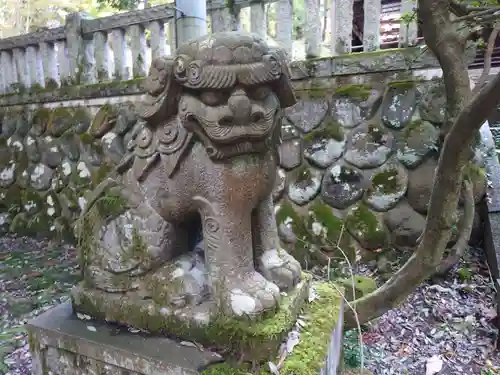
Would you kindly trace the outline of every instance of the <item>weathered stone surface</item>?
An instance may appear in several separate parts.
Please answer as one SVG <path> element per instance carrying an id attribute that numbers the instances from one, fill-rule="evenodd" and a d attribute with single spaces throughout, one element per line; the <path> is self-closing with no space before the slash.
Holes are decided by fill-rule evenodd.
<path id="1" fill-rule="evenodd" d="M 52 179 L 54 172 L 51 168 L 44 164 L 36 164 L 28 170 L 30 186 L 37 190 L 46 190 L 50 188 Z"/>
<path id="2" fill-rule="evenodd" d="M 384 132 L 380 127 L 369 125 L 363 129 L 357 130 L 350 135 L 347 144 L 347 150 L 344 157 L 346 161 L 355 166 L 362 169 L 369 168 L 369 169 L 378 167 L 385 163 L 389 157 L 393 149 L 393 138 L 392 134 Z"/>
<path id="3" fill-rule="evenodd" d="M 301 264 L 283 249 L 278 249 L 278 236 L 272 204 L 272 184 L 278 169 L 276 152 L 280 145 L 281 166 L 292 168 L 302 159 L 301 138 L 281 134 L 284 143 L 278 145 L 283 109 L 292 107 L 296 101 L 282 54 L 273 52 L 257 35 L 222 33 L 201 37 L 196 45 L 187 44 L 178 48 L 175 60 L 163 57 L 154 59 L 145 86 L 148 92 L 137 108 L 142 119 L 137 137 L 130 137 L 126 148 L 122 134 L 133 128 L 135 121 L 119 110 L 119 106 L 109 103 L 99 108 L 87 133 L 81 135 L 82 146 L 80 160 L 74 164 L 69 186 L 79 192 L 85 189 L 91 190 L 85 197 L 80 224 L 85 230 L 77 234 L 84 260 L 81 265 L 87 282 L 75 303 L 83 311 L 114 314 L 120 323 L 130 324 L 130 309 L 152 308 L 151 302 L 171 310 L 158 319 L 198 324 L 217 321 L 222 315 L 239 319 L 256 319 L 276 308 L 282 293 L 294 291 L 301 278 Z M 203 269 L 210 273 L 203 279 L 201 267 L 180 267 L 174 263 L 191 250 L 197 237 L 203 237 Z M 299 143 L 298 154 L 286 157 L 286 142 Z M 113 300 L 117 292 L 130 293 L 130 306 L 121 306 L 123 297 Z M 101 301 L 92 309 L 83 301 L 94 297 Z M 150 328 L 158 322 L 154 317 L 141 322 Z M 201 60 L 200 70 L 190 63 L 193 59 Z M 319 191 L 321 177 L 318 173 L 315 189 Z M 199 279 L 188 273 L 188 269 L 198 272 Z M 114 174 L 106 175 L 123 160 Z M 107 304 L 114 305 L 114 313 L 108 310 Z M 92 150 L 100 158 L 92 161 Z M 194 87 L 201 95 L 191 95 Z M 137 294 L 141 299 L 131 298 Z M 189 337 L 190 329 L 184 335 Z"/>
<path id="4" fill-rule="evenodd" d="M 277 174 L 275 184 L 273 191 L 273 200 L 274 202 L 278 201 L 281 197 L 285 189 L 286 185 L 286 177 L 287 177 L 286 173 L 283 169 L 279 168 L 277 170 Z"/>
<path id="5" fill-rule="evenodd" d="M 359 102 L 351 98 L 345 97 L 338 98 L 334 98 L 332 102 L 332 114 L 334 118 L 338 123 L 344 127 L 349 128 L 353 128 L 359 125 L 364 120 L 361 109 L 359 105 Z"/>
<path id="6" fill-rule="evenodd" d="M 398 164 L 393 162 L 389 162 L 373 173 L 370 179 L 370 186 L 367 191 L 365 198 L 366 204 L 376 211 L 387 211 L 396 205 L 403 197 L 407 191 L 408 181 L 408 176 L 406 170 Z"/>
<path id="7" fill-rule="evenodd" d="M 285 119 L 284 118 L 281 133 L 282 143 L 280 144 L 278 149 L 280 162 L 280 166 L 284 169 L 288 171 L 293 169 L 301 165 L 303 157 L 303 140 L 296 128 Z"/>
<path id="8" fill-rule="evenodd" d="M 402 142 L 399 147 L 397 154 L 398 160 L 408 168 L 412 169 L 420 165 L 426 156 L 433 151 L 437 150 L 436 143 L 439 137 L 439 131 L 429 122 L 417 119 L 413 121 L 405 131 Z"/>
<path id="9" fill-rule="evenodd" d="M 355 169 L 351 167 L 342 165 L 335 165 L 329 169 L 325 174 L 322 181 L 321 196 L 326 203 L 335 208 L 344 209 L 352 205 L 361 199 L 364 193 L 363 178 L 361 174 Z"/>
<path id="10" fill-rule="evenodd" d="M 29 160 L 34 163 L 37 163 L 41 161 L 42 155 L 40 150 L 38 146 L 38 142 L 35 138 L 31 136 L 27 136 L 24 143 L 25 149 L 27 155 Z"/>
<path id="11" fill-rule="evenodd" d="M 295 172 L 295 176 L 291 178 L 288 187 L 288 197 L 295 203 L 299 205 L 303 205 L 311 201 L 319 194 L 321 187 L 322 173 L 315 169 L 304 166 Z"/>
<path id="12" fill-rule="evenodd" d="M 421 99 L 419 105 L 419 112 L 421 117 L 424 121 L 428 121 L 434 124 L 439 125 L 443 123 L 445 118 L 446 96 L 444 85 L 442 80 L 435 80 L 435 81 L 422 85 L 419 91 L 421 92 Z"/>
<path id="13" fill-rule="evenodd" d="M 417 102 L 416 101 L 417 90 L 412 82 L 408 83 L 403 83 L 390 86 L 387 92 L 386 92 L 382 106 L 382 120 L 386 126 L 392 129 L 402 129 L 408 124 L 412 117 L 416 107 Z"/>
<path id="14" fill-rule="evenodd" d="M 388 235 L 382 219 L 375 213 L 369 210 L 369 208 L 363 204 L 358 204 L 350 209 L 345 219 L 345 225 L 350 234 L 360 243 L 362 247 L 368 250 L 376 250 L 385 246 L 388 242 Z"/>
<path id="15" fill-rule="evenodd" d="M 88 322 L 77 319 L 73 313 L 70 304 L 62 304 L 50 310 L 35 320 L 30 322 L 29 329 L 32 336 L 30 342 L 33 355 L 33 375 L 42 375 L 49 371 L 55 374 L 71 373 L 77 375 L 87 375 L 91 373 L 99 373 L 104 367 L 109 374 L 151 375 L 160 373 L 167 375 L 194 375 L 199 374 L 198 369 L 220 360 L 221 356 L 209 351 L 201 351 L 194 347 L 185 346 L 166 338 L 143 337 L 139 335 L 124 332 L 119 335 L 113 334 L 113 327 L 104 325 L 94 321 Z"/>
<path id="16" fill-rule="evenodd" d="M 286 110 L 285 113 L 289 121 L 302 130 L 307 133 L 318 127 L 326 116 L 329 106 L 327 100 L 309 100 L 305 99 L 300 101 L 292 107 Z"/>
<path id="17" fill-rule="evenodd" d="M 417 244 L 417 240 L 423 231 L 425 224 L 425 217 L 417 212 L 406 202 L 402 201 L 389 211 L 384 214 L 384 221 L 389 230 L 392 244 L 399 247 L 406 248 L 412 248 Z"/>
<path id="18" fill-rule="evenodd" d="M 4 188 L 8 187 L 13 184 L 16 179 L 16 164 L 12 161 L 5 166 L 5 167 L 0 170 L 0 186 Z"/>
<path id="19" fill-rule="evenodd" d="M 304 157 L 314 165 L 320 168 L 326 168 L 342 156 L 346 145 L 344 133 L 340 125 L 331 119 L 326 119 L 322 127 L 305 136 L 306 147 L 304 151 Z"/>
<path id="20" fill-rule="evenodd" d="M 407 198 L 410 205 L 414 210 L 422 214 L 426 214 L 432 191 L 435 171 L 437 164 L 434 159 L 429 159 L 417 168 L 418 169 L 408 171 L 408 183 Z"/>

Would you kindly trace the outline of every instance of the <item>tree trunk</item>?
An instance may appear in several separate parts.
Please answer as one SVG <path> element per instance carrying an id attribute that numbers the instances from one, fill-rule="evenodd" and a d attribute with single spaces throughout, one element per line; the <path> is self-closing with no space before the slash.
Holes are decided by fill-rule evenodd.
<path id="1" fill-rule="evenodd" d="M 450 238 L 454 215 L 456 211 L 463 177 L 463 168 L 470 158 L 474 136 L 484 122 L 494 106 L 500 102 L 500 74 L 477 95 L 470 101 L 471 92 L 465 53 L 466 40 L 457 31 L 456 24 L 452 23 L 448 0 L 419 0 L 419 15 L 426 44 L 438 60 L 442 69 L 447 101 L 447 109 L 445 122 L 441 130 L 443 145 L 435 175 L 427 218 L 422 238 L 415 252 L 401 269 L 378 290 L 352 303 L 361 324 L 379 316 L 398 305 L 426 279 L 434 274 L 440 265 L 448 242 Z M 346 328 L 356 327 L 356 323 L 353 311 L 346 310 Z"/>

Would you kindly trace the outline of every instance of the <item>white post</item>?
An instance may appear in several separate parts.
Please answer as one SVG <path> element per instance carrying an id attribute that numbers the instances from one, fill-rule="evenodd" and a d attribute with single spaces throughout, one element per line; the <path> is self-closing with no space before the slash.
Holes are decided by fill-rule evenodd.
<path id="1" fill-rule="evenodd" d="M 176 13 L 177 31 L 176 29 L 177 35 L 178 45 L 184 44 L 187 41 L 207 34 L 207 25 L 206 18 L 207 16 L 206 1 L 194 0 L 176 0 L 176 6 L 177 10 Z"/>

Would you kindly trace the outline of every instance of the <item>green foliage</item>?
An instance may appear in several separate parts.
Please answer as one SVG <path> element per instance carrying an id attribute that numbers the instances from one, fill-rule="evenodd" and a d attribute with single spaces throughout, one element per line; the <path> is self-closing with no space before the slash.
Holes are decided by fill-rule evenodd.
<path id="1" fill-rule="evenodd" d="M 361 362 L 361 354 L 359 342 L 359 335 L 358 330 L 349 330 L 344 333 L 343 343 L 344 357 L 344 364 L 347 369 L 360 367 Z M 364 347 L 361 350 L 366 351 Z"/>

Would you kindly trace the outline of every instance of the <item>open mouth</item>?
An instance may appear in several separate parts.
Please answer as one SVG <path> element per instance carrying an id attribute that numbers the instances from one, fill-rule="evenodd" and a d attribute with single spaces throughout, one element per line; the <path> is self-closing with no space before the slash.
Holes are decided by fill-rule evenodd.
<path id="1" fill-rule="evenodd" d="M 269 137 L 272 131 L 274 123 L 274 118 L 268 119 L 261 113 L 256 113 L 251 116 L 250 123 L 242 125 L 235 123 L 234 118 L 227 116 L 222 118 L 215 122 L 205 120 L 193 115 L 189 116 L 187 120 L 192 123 L 196 124 L 198 132 L 201 131 L 213 142 L 218 144 L 225 145 L 243 142 L 255 142 L 262 141 Z"/>

